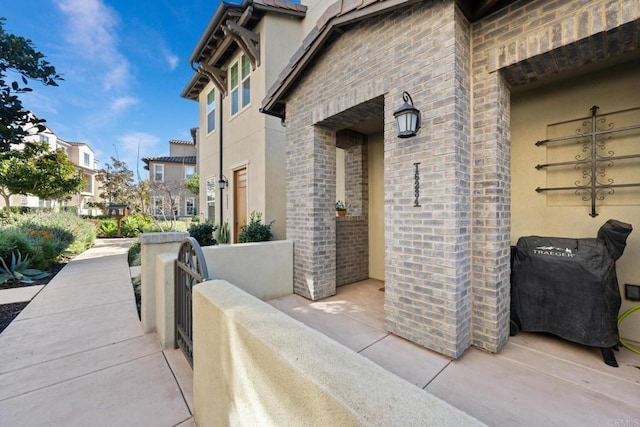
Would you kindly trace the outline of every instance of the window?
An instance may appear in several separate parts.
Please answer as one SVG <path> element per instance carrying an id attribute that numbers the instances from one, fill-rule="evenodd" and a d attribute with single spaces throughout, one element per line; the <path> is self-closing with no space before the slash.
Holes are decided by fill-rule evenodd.
<path id="1" fill-rule="evenodd" d="M 153 167 L 153 181 L 158 182 L 163 182 L 164 180 L 164 164 L 154 164 Z"/>
<path id="2" fill-rule="evenodd" d="M 90 154 L 88 153 L 84 153 L 84 165 L 89 166 L 90 166 Z"/>
<path id="3" fill-rule="evenodd" d="M 207 208 L 207 218 L 211 221 L 215 221 L 215 212 L 216 188 L 217 182 L 215 176 L 214 176 L 207 179 L 206 184 Z"/>
<path id="4" fill-rule="evenodd" d="M 215 101 L 215 91 L 213 88 L 207 95 L 207 133 L 212 133 L 215 129 L 215 108 L 216 110 Z"/>
<path id="5" fill-rule="evenodd" d="M 194 177 L 195 173 L 195 166 L 191 165 L 185 165 L 185 179 L 190 179 Z"/>
<path id="6" fill-rule="evenodd" d="M 85 183 L 83 192 L 86 193 L 93 193 L 93 177 L 87 174 L 84 174 L 83 179 L 84 177 Z"/>
<path id="7" fill-rule="evenodd" d="M 152 202 L 152 207 L 153 215 L 156 216 L 161 216 L 165 213 L 163 212 L 164 206 L 164 201 L 162 197 L 154 196 Z"/>
<path id="8" fill-rule="evenodd" d="M 231 114 L 232 116 L 236 114 L 250 103 L 250 63 L 246 56 L 243 54 L 240 60 L 232 65 L 230 71 L 231 93 Z"/>
<path id="9" fill-rule="evenodd" d="M 187 198 L 185 201 L 185 214 L 188 216 L 192 216 L 196 215 L 195 206 L 195 198 L 191 197 L 192 198 Z"/>

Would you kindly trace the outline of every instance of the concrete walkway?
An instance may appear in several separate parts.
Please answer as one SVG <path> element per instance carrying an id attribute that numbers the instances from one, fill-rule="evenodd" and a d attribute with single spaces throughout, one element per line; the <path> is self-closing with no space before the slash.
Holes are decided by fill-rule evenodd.
<path id="1" fill-rule="evenodd" d="M 0 426 L 7 426 L 174 426 L 195 426 L 187 401 L 191 392 L 187 386 L 184 394 L 176 379 L 191 375 L 186 361 L 173 351 L 163 352 L 156 334 L 144 334 L 137 315 L 126 255 L 131 239 L 98 240 L 95 246 L 69 262 L 0 335 Z"/>

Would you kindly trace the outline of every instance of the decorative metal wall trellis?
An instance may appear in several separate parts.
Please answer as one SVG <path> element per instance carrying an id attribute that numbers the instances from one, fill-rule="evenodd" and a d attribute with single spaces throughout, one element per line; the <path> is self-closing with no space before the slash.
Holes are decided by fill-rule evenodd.
<path id="1" fill-rule="evenodd" d="M 189 363 L 193 366 L 193 344 L 192 289 L 196 284 L 209 279 L 206 262 L 200 246 L 196 240 L 192 237 L 188 237 L 183 242 L 180 248 L 176 262 L 175 273 L 175 334 L 176 346 L 182 350 Z"/>
<path id="2" fill-rule="evenodd" d="M 589 215 L 595 218 L 598 214 L 596 210 L 596 201 L 604 200 L 605 195 L 613 195 L 616 188 L 640 187 L 640 182 L 619 184 L 615 184 L 613 179 L 606 176 L 607 169 L 613 166 L 615 161 L 621 161 L 640 158 L 640 153 L 615 156 L 613 151 L 606 149 L 606 141 L 612 139 L 616 133 L 640 129 L 640 124 L 616 128 L 612 122 L 607 123 L 607 119 L 597 115 L 599 107 L 594 105 L 591 109 L 591 117 L 583 122 L 582 128 L 576 130 L 576 134 L 537 141 L 535 146 L 542 146 L 556 142 L 569 142 L 573 140 L 582 145 L 582 154 L 575 155 L 576 160 L 535 165 L 537 170 L 560 166 L 573 166 L 577 169 L 582 171 L 582 179 L 576 180 L 574 186 L 561 187 L 535 188 L 536 192 L 572 190 L 585 201 L 591 201 L 591 211 Z"/>

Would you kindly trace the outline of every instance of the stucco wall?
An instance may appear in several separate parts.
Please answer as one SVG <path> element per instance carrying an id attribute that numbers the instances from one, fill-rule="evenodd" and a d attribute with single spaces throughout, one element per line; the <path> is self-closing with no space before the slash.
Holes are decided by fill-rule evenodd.
<path id="1" fill-rule="evenodd" d="M 208 268 L 210 278 L 226 280 L 248 293 L 263 300 L 276 298 L 293 294 L 293 268 L 292 264 L 293 252 L 293 244 L 289 241 L 275 241 L 269 242 L 234 244 L 202 247 L 203 252 Z"/>
<path id="2" fill-rule="evenodd" d="M 252 31 L 260 34 L 261 65 L 251 72 L 251 104 L 231 118 L 229 96 L 224 98 L 221 107 L 219 93 L 216 89 L 216 130 L 209 134 L 202 132 L 198 149 L 200 175 L 202 183 L 200 191 L 200 207 L 206 212 L 206 179 L 215 176 L 217 181 L 220 176 L 219 158 L 220 118 L 220 107 L 223 110 L 223 173 L 229 181 L 229 187 L 221 193 L 216 184 L 216 195 L 215 222 L 219 224 L 227 220 L 230 225 L 230 236 L 234 236 L 234 193 L 233 170 L 247 167 L 247 216 L 252 211 L 261 211 L 266 222 L 275 221 L 271 229 L 275 239 L 284 239 L 286 219 L 285 206 L 285 130 L 280 120 L 260 113 L 259 106 L 267 87 L 273 82 L 300 41 L 300 25 L 296 18 L 267 14 Z M 199 95 L 200 127 L 206 130 L 206 96 L 213 86 L 210 82 Z M 229 68 L 241 55 L 239 48 L 227 64 Z M 223 206 L 223 219 L 219 218 L 221 202 Z"/>
<path id="3" fill-rule="evenodd" d="M 144 233 L 140 234 L 138 239 L 141 244 L 141 322 L 146 333 L 157 331 L 159 323 L 165 325 L 164 318 L 165 314 L 162 310 L 166 309 L 166 303 L 170 302 L 165 295 L 160 295 L 166 289 L 166 285 L 165 277 L 161 278 L 156 276 L 156 272 L 162 274 L 165 270 L 161 268 L 156 269 L 156 259 L 160 254 L 169 253 L 174 253 L 177 259 L 178 251 L 183 240 L 188 237 L 188 233 L 184 232 L 171 232 L 167 233 Z"/>
<path id="4" fill-rule="evenodd" d="M 199 284 L 194 289 L 194 417 L 198 426 L 245 425 L 319 425 L 364 426 L 379 425 L 422 426 L 426 425 L 449 426 L 482 425 L 480 422 L 427 392 L 403 380 L 356 353 L 224 281 L 211 281 Z"/>
<path id="5" fill-rule="evenodd" d="M 385 280 L 384 237 L 384 187 L 383 183 L 384 177 L 384 135 L 381 133 L 368 135 L 369 147 L 368 145 L 369 199 L 369 211 L 368 223 L 369 245 L 369 277 L 381 280 Z"/>
<path id="6" fill-rule="evenodd" d="M 640 107 L 640 61 L 636 60 L 524 91 L 512 95 L 511 125 L 512 129 L 512 220 L 511 243 L 515 244 L 520 236 L 534 235 L 595 238 L 600 225 L 611 218 L 632 224 L 635 230 L 629 236 L 624 254 L 617 262 L 617 270 L 621 293 L 624 297 L 624 283 L 640 284 L 640 269 L 637 264 L 640 254 L 640 204 L 633 198 L 640 193 L 640 187 L 626 194 L 622 192 L 605 196 L 605 200 L 597 202 L 598 215 L 595 219 L 589 216 L 590 202 L 584 201 L 572 191 L 560 195 L 565 203 L 559 205 L 550 201 L 550 193 L 535 193 L 535 187 L 548 187 L 548 176 L 559 171 L 534 170 L 534 165 L 548 163 L 547 148 L 534 146 L 534 142 L 547 138 L 547 125 L 588 116 L 590 106 L 599 105 L 599 114 Z M 614 177 L 617 183 L 640 181 L 640 160 L 619 161 L 607 172 L 607 176 Z M 623 337 L 640 342 L 640 323 L 627 320 L 622 325 L 620 333 Z M 571 184 L 581 177 L 581 172 L 571 169 L 559 172 L 573 174 Z M 582 154 L 581 145 L 573 143 L 573 155 Z M 622 312 L 634 304 L 623 299 Z M 625 175 L 624 163 L 631 167 Z M 637 120 L 640 125 L 640 114 L 636 113 Z M 631 140 L 627 144 L 636 145 Z M 615 142 L 615 137 L 608 144 Z"/>

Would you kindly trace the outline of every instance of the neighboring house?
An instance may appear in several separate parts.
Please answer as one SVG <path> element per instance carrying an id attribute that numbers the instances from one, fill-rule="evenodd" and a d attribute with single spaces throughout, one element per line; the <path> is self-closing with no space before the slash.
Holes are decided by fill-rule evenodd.
<path id="1" fill-rule="evenodd" d="M 509 338 L 510 294 L 510 246 L 524 235 L 592 237 L 609 217 L 639 226 L 640 213 L 639 187 L 630 187 L 598 199 L 598 219 L 589 216 L 591 200 L 575 190 L 535 192 L 536 187 L 552 187 L 557 173 L 568 178 L 571 187 L 585 175 L 572 166 L 561 172 L 535 166 L 553 161 L 554 147 L 533 144 L 550 137 L 574 134 L 589 117 L 589 109 L 595 104 L 614 126 L 640 125 L 640 8 L 637 1 L 615 0 L 570 1 L 460 1 L 364 1 L 310 2 L 298 48 L 269 90 L 262 103 L 262 112 L 286 122 L 286 179 L 264 182 L 267 189 L 286 182 L 286 238 L 294 242 L 294 292 L 315 300 L 335 294 L 337 285 L 367 277 L 384 279 L 386 328 L 391 332 L 456 359 L 471 345 L 497 353 Z M 236 79 L 227 76 L 239 53 L 228 57 L 215 44 L 231 45 L 219 30 L 216 41 L 202 40 L 194 60 L 206 71 L 209 53 L 215 53 L 214 71 L 225 70 L 226 84 L 220 88 L 197 79 L 183 93 L 201 102 L 201 123 L 205 123 L 208 91 L 235 88 Z M 403 104 L 402 93 L 408 91 L 421 115 L 421 127 L 413 138 L 399 138 L 393 112 Z M 617 263 L 619 283 L 640 283 L 640 233 L 630 235 L 625 253 Z M 638 182 L 638 158 L 626 158 L 607 170 L 617 183 Z M 288 36 L 245 24 L 252 34 L 260 34 L 261 57 L 266 65 L 269 45 L 290 44 Z M 344 194 L 349 211 L 344 219 L 335 217 L 334 206 L 337 194 Z M 621 336 L 640 342 L 640 323 L 630 323 L 621 332 Z M 224 147 L 225 174 L 243 164 L 238 158 L 227 162 L 236 149 Z M 638 153 L 638 144 L 617 144 L 616 153 Z M 569 160 L 582 153 L 581 143 L 567 152 Z M 234 141 L 250 137 L 250 127 L 243 122 L 245 129 Z M 623 311 L 631 306 L 631 301 L 623 301 Z M 220 18 L 215 29 L 228 22 Z"/>
<path id="2" fill-rule="evenodd" d="M 44 131 L 26 138 L 30 141 L 46 142 L 51 150 L 60 149 L 64 151 L 71 162 L 82 176 L 85 182 L 84 188 L 78 193 L 70 195 L 70 199 L 62 202 L 62 207 L 74 207 L 79 215 L 87 215 L 94 216 L 103 214 L 101 210 L 91 204 L 99 201 L 97 182 L 95 176 L 97 172 L 97 166 L 98 162 L 95 158 L 94 152 L 88 144 L 79 142 L 67 142 L 58 138 L 56 134 L 46 126 Z M 58 208 L 58 201 L 44 200 L 38 197 L 29 195 L 13 195 L 10 200 L 11 206 L 22 207 L 27 207 Z M 0 203 L 4 203 L 1 199 Z"/>
<path id="3" fill-rule="evenodd" d="M 92 204 L 100 201 L 99 195 L 99 182 L 95 179 L 98 169 L 98 162 L 95 158 L 94 152 L 88 144 L 79 142 L 68 142 L 58 139 L 56 142 L 56 148 L 64 150 L 71 161 L 79 172 L 81 173 L 84 180 L 84 186 L 79 193 L 72 195 L 70 200 L 65 202 L 65 206 L 72 206 L 77 208 L 78 215 L 89 215 L 93 216 L 102 214 L 101 210 Z"/>
<path id="4" fill-rule="evenodd" d="M 250 211 L 261 211 L 266 222 L 274 221 L 272 231 L 275 239 L 284 239 L 286 226 L 285 197 L 285 129 L 281 120 L 260 114 L 259 107 L 268 87 L 276 80 L 279 73 L 302 40 L 303 35 L 300 21 L 305 15 L 306 7 L 296 3 L 271 0 L 250 0 L 237 4 L 221 2 L 193 51 L 190 60 L 198 70 L 183 90 L 182 97 L 199 102 L 199 124 L 198 164 L 201 182 L 200 201 L 203 217 L 218 224 L 229 222 L 232 242 L 236 242 L 242 226 L 246 224 Z"/>
<path id="5" fill-rule="evenodd" d="M 193 141 L 169 140 L 169 156 L 143 158 L 145 169 L 149 170 L 150 200 L 150 213 L 157 218 L 190 217 L 198 215 L 198 196 L 192 193 L 185 185 L 185 179 L 192 178 L 197 174 L 196 161 L 196 130 L 192 131 Z"/>

